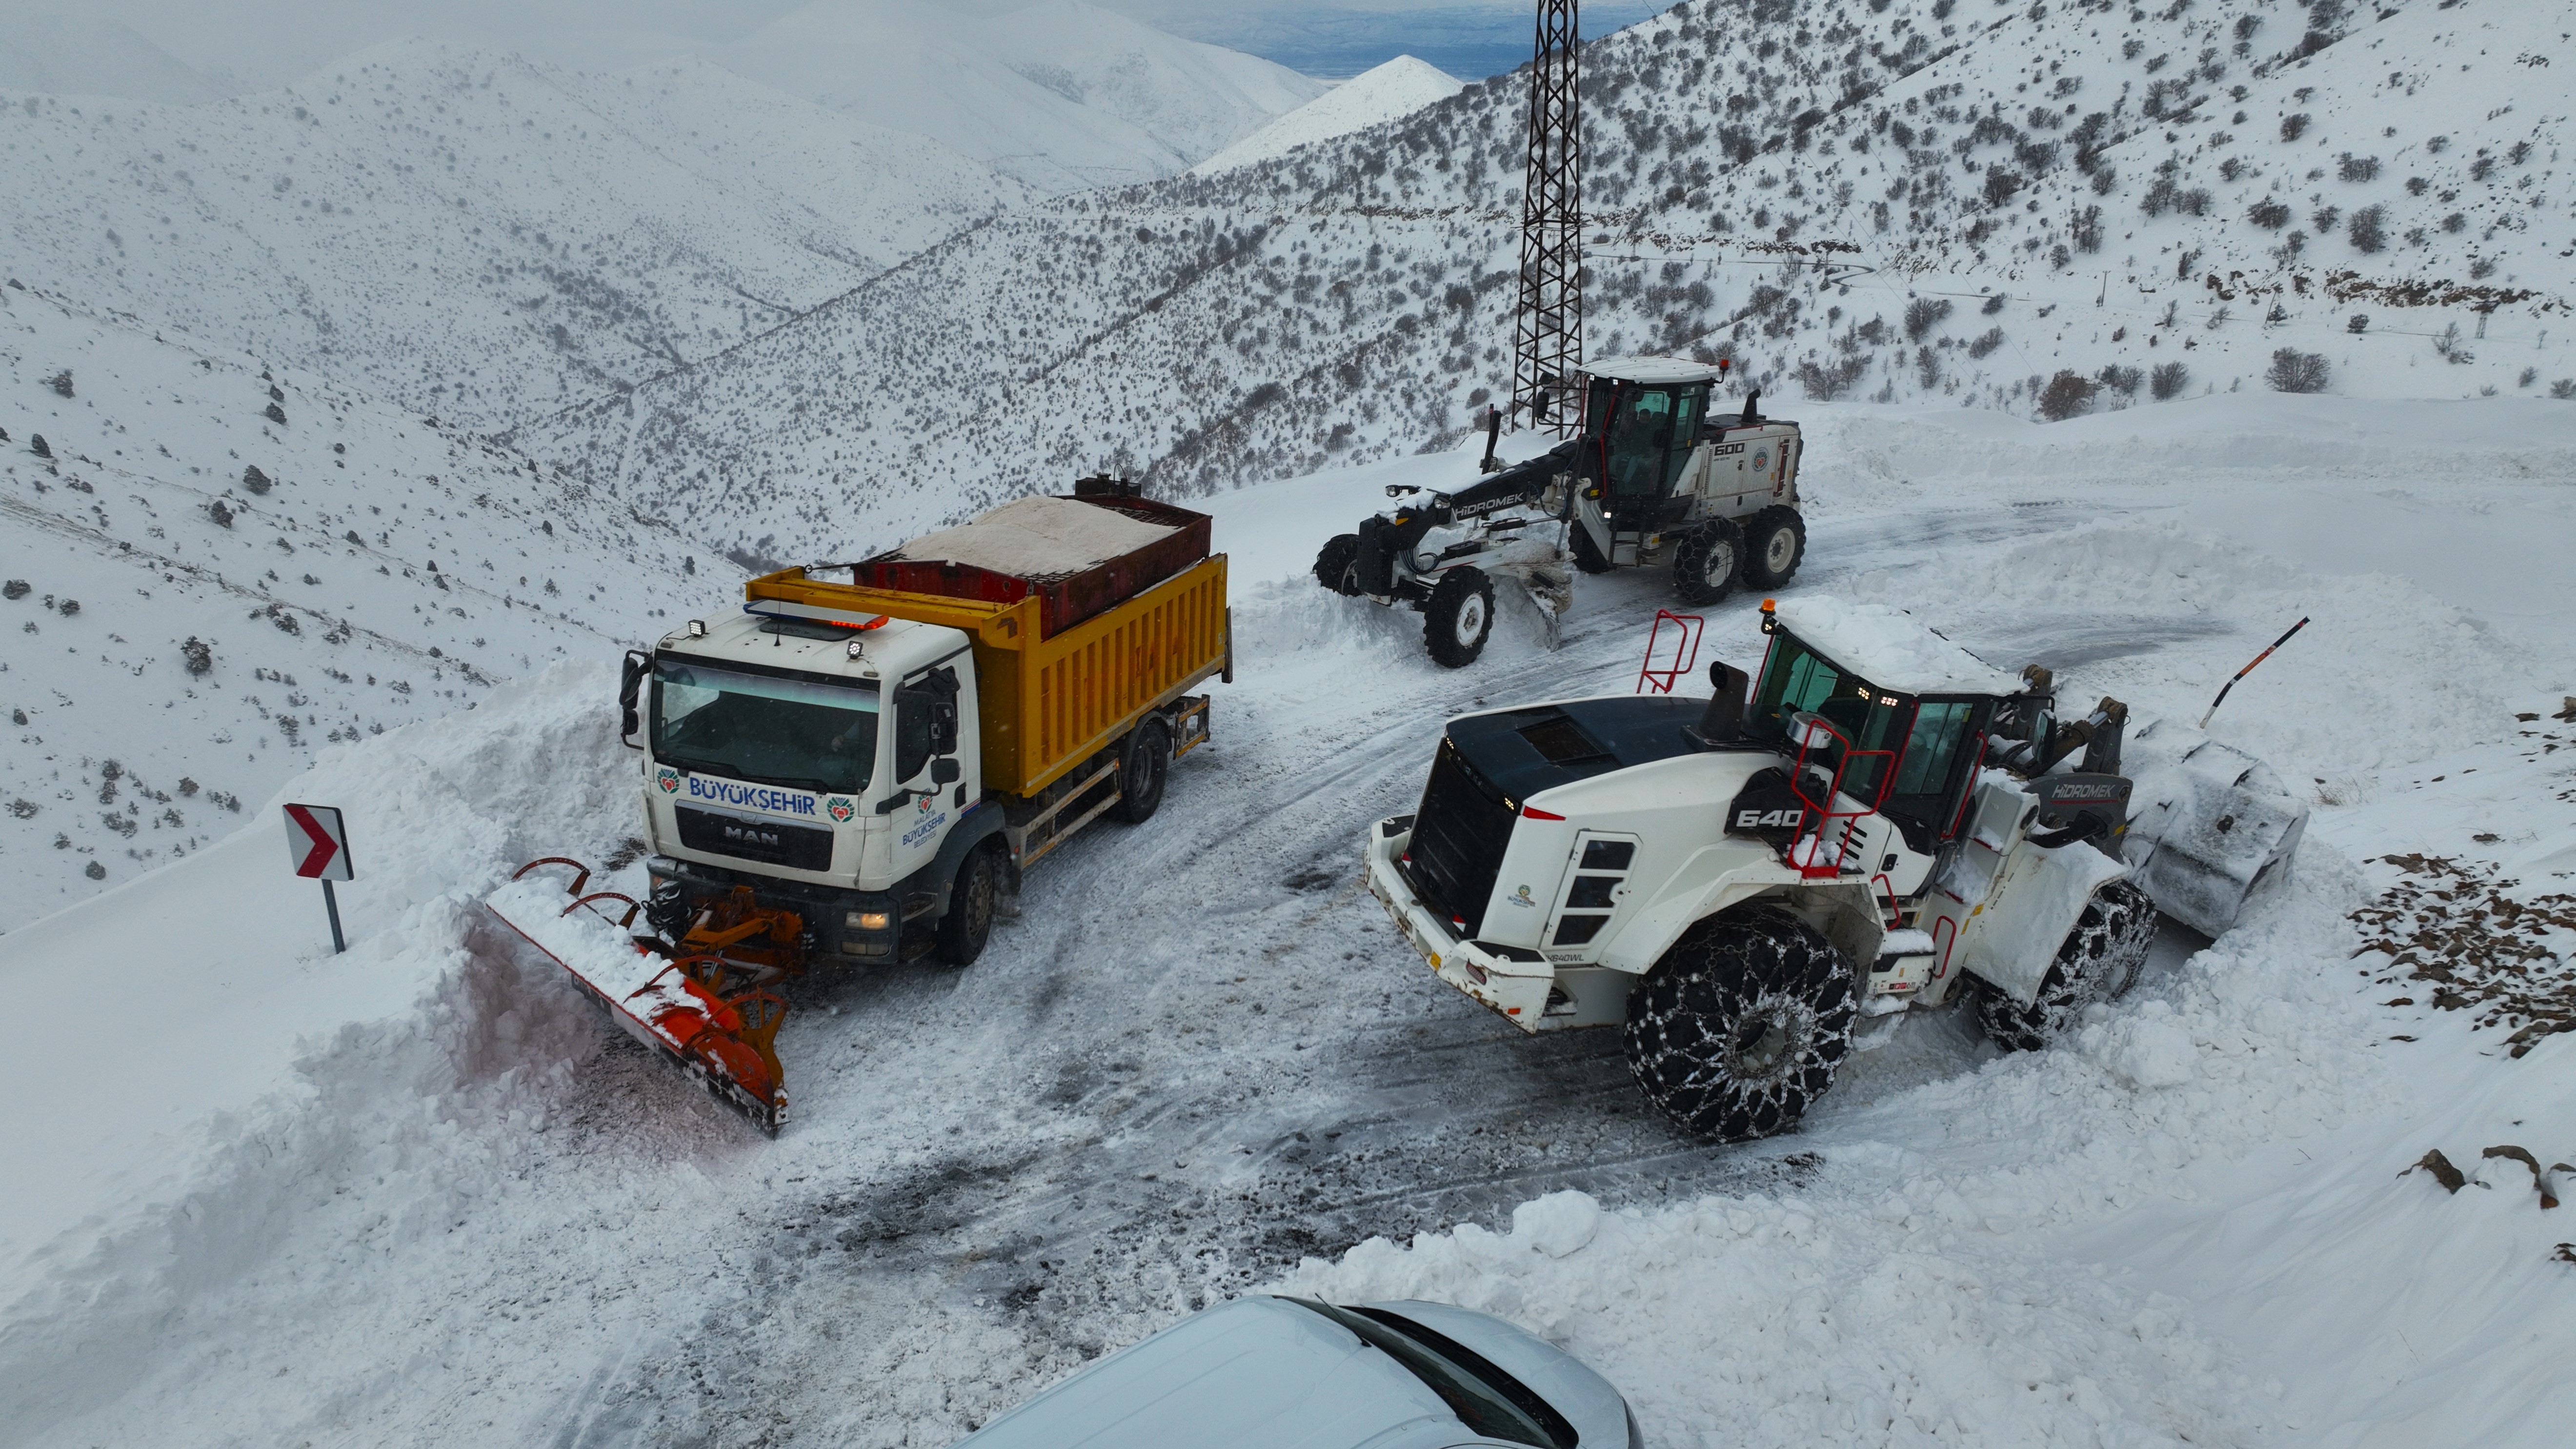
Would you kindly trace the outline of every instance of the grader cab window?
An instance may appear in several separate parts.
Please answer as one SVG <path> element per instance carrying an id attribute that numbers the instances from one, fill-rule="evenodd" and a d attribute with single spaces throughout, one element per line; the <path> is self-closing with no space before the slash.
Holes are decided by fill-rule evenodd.
<path id="1" fill-rule="evenodd" d="M 1632 508 L 1657 503 L 1670 494 L 1694 448 L 1707 393 L 1706 387 L 1657 388 L 1599 378 L 1593 382 L 1586 420 L 1586 436 L 1599 451 L 1593 466 L 1601 472 L 1614 517 L 1623 505 Z"/>

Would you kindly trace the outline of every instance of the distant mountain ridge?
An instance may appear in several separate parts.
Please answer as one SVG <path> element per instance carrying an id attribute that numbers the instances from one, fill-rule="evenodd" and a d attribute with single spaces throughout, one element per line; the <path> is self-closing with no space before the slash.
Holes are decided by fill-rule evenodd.
<path id="1" fill-rule="evenodd" d="M 1698 1 L 1586 46 L 1589 356 L 1651 351 L 1730 358 L 1773 398 L 1949 399 L 2050 415 L 2234 388 L 2317 387 L 2399 396 L 2576 391 L 2570 187 L 2554 176 L 2566 138 L 2550 62 L 2576 64 L 2553 16 L 2501 0 L 2413 0 L 2364 15 L 2335 0 L 2259 0 L 2149 12 L 2097 2 L 2011 9 L 1917 0 L 1866 9 L 1802 0 Z M 1526 80 L 1505 76 L 1386 125 L 1240 170 L 1052 202 L 955 239 L 769 336 L 513 434 L 540 457 L 661 501 L 711 531 L 796 510 L 782 545 L 828 557 L 1107 466 L 1180 495 L 1453 441 L 1507 377 Z M 782 412 L 776 399 L 811 397 L 832 408 Z"/>

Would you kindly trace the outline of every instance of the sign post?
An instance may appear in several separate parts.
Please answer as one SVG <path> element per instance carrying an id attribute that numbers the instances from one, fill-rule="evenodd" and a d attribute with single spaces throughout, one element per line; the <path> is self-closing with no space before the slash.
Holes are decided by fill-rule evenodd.
<path id="1" fill-rule="evenodd" d="M 285 809 L 288 844 L 296 876 L 321 880 L 336 954 L 346 950 L 332 882 L 354 879 L 341 811 L 335 807 L 287 804 Z"/>

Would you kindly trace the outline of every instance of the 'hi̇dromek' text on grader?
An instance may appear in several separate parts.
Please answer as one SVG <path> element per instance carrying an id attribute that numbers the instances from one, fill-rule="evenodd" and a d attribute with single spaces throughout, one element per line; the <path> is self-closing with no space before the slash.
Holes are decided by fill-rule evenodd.
<path id="1" fill-rule="evenodd" d="M 622 703 L 627 744 L 644 751 L 641 782 L 651 884 L 646 900 L 589 890 L 590 871 L 569 860 L 535 861 L 488 900 L 500 918 L 564 965 L 633 1035 L 676 1060 L 713 1092 L 774 1134 L 788 1112 L 785 1077 L 774 1047 L 785 979 L 805 970 L 862 968 L 931 955 L 962 967 L 981 953 L 1001 894 L 1016 889 L 1020 873 L 1103 815 L 1142 825 L 1158 808 L 1170 763 L 1209 738 L 1209 700 L 1191 690 L 1232 670 L 1225 556 L 1211 553 L 1208 517 L 1141 498 L 1127 485 L 1087 479 L 1071 498 L 1027 498 L 858 564 L 793 568 L 749 581 L 740 616 L 692 623 L 628 658 Z M 572 869 L 569 900 L 562 881 L 533 873 L 549 865 Z M 850 584 L 813 577 L 847 566 Z"/>

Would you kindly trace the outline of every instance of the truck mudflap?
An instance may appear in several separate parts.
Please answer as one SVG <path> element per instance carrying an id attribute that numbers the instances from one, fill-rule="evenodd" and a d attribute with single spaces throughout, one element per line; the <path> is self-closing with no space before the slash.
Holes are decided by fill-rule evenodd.
<path id="1" fill-rule="evenodd" d="M 1525 1032 L 1535 1034 L 1545 1026 L 1561 1024 L 1547 1020 L 1556 972 L 1545 959 L 1517 960 L 1477 942 L 1460 940 L 1416 898 L 1397 866 L 1410 836 L 1411 817 L 1395 817 L 1378 823 L 1370 832 L 1363 871 L 1366 884 L 1402 933 L 1440 979 L 1483 1004 Z"/>
<path id="2" fill-rule="evenodd" d="M 2134 782 L 2130 822 L 2120 850 L 2135 879 L 2160 911 L 2214 938 L 2233 926 L 2249 897 L 2266 884 L 2285 877 L 2306 825 L 2308 808 L 2262 761 L 2173 720 L 2157 720 L 2127 737 L 2123 773 Z"/>
<path id="3" fill-rule="evenodd" d="M 567 858 L 532 861 L 486 898 L 486 909 L 562 967 L 635 1039 L 672 1060 L 709 1092 L 773 1137 L 787 1118 L 788 1099 L 774 1041 L 786 1005 L 768 986 L 793 969 L 803 925 L 793 914 L 723 899 L 706 905 L 678 948 L 630 933 L 639 905 L 619 892 L 586 892 L 592 872 Z M 569 888 L 552 875 L 531 875 L 544 866 L 572 870 Z"/>

